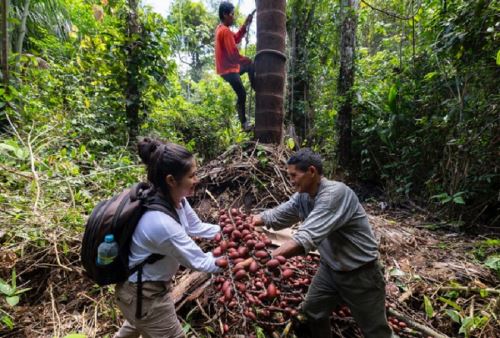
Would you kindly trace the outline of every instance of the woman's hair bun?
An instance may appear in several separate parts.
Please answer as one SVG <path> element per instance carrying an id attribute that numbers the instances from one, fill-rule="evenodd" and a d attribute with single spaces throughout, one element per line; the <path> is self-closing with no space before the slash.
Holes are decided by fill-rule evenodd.
<path id="1" fill-rule="evenodd" d="M 148 165 L 151 163 L 151 159 L 153 155 L 158 148 L 161 144 L 161 143 L 156 140 L 151 139 L 151 138 L 146 137 L 139 141 L 138 146 L 138 150 L 139 156 L 144 164 Z"/>

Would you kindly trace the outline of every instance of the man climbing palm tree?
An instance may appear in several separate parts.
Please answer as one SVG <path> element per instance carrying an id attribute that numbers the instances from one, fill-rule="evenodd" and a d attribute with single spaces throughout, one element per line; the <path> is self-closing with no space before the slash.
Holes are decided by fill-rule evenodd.
<path id="1" fill-rule="evenodd" d="M 224 1 L 219 5 L 219 17 L 221 22 L 216 29 L 215 40 L 215 61 L 217 74 L 221 75 L 222 78 L 229 83 L 237 95 L 237 107 L 239 119 L 245 131 L 250 131 L 251 127 L 246 118 L 245 108 L 246 100 L 246 91 L 242 83 L 240 75 L 244 73 L 248 74 L 251 86 L 254 88 L 254 65 L 251 59 L 240 54 L 236 44 L 240 42 L 244 36 L 253 18 L 253 13 L 249 15 L 237 33 L 233 33 L 229 27 L 233 25 L 234 21 L 234 5 L 228 2 Z"/>

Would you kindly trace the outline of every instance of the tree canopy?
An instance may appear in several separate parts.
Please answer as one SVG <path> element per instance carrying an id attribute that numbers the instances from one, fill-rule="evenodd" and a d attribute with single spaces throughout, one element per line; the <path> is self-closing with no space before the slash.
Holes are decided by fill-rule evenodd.
<path id="1" fill-rule="evenodd" d="M 52 245 L 43 234 L 47 228 L 81 234 L 85 218 L 98 201 L 145 177 L 135 150 L 138 135 L 149 135 L 182 144 L 196 154 L 201 166 L 237 145 L 242 147 L 254 137 L 240 129 L 235 106 L 236 97 L 228 84 L 215 73 L 213 55 L 218 1 L 174 0 L 166 17 L 137 0 L 2 0 L 0 22 L 0 210 L 0 242 L 16 248 L 21 256 L 26 242 L 40 249 Z M 498 231 L 500 223 L 500 116 L 499 112 L 500 36 L 499 2 L 490 0 L 337 0 L 288 0 L 286 6 L 286 76 L 282 146 L 291 149 L 310 147 L 323 155 L 326 177 L 340 177 L 368 191 L 365 201 L 376 201 L 388 209 L 425 213 L 428 227 L 449 231 L 465 231 L 473 237 Z M 495 273 L 500 273 L 499 240 L 486 238 L 474 251 L 475 258 Z M 476 322 L 451 326 L 449 334 L 472 336 L 481 330 L 479 314 Z M 0 303 L 0 326 L 7 331 L 15 326 L 9 308 Z M 257 51 L 252 39 L 240 43 L 240 52 L 252 58 Z M 16 280 L 15 269 L 0 270 L 0 280 Z M 257 162 L 266 166 L 265 152 L 256 150 Z M 248 103 L 253 121 L 255 114 L 254 97 L 250 93 Z M 246 14 L 236 9 L 236 22 L 241 25 Z M 67 244 L 61 244 L 62 255 L 71 254 Z M 254 186 L 272 190 L 256 179 Z M 251 90 L 245 77 L 244 86 Z"/>

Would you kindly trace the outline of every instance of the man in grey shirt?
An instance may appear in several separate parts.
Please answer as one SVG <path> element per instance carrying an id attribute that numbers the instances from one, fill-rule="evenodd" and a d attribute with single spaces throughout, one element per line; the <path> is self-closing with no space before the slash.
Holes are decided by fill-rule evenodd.
<path id="1" fill-rule="evenodd" d="M 306 255 L 312 250 L 318 249 L 321 257 L 319 268 L 310 286 L 303 306 L 303 310 L 308 319 L 312 337 L 316 338 L 331 337 L 330 315 L 335 308 L 341 304 L 347 304 L 365 337 L 381 338 L 392 337 L 392 332 L 388 325 L 385 310 L 385 283 L 378 259 L 378 251 L 377 244 L 366 214 L 355 193 L 343 183 L 329 180 L 322 176 L 322 162 L 320 156 L 309 149 L 304 147 L 288 160 L 287 170 L 290 179 L 297 191 L 288 201 L 275 208 L 251 217 L 251 224 L 255 226 L 265 226 L 277 230 L 288 227 L 300 221 L 303 222 L 291 239 L 272 252 L 273 256 L 281 255 L 288 258 L 298 255 Z"/>

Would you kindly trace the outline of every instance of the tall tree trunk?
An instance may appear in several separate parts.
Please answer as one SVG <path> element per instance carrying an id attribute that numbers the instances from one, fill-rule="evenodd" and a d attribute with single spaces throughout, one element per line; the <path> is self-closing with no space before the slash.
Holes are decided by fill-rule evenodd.
<path id="1" fill-rule="evenodd" d="M 200 59 L 200 54 L 198 51 L 194 51 L 190 53 L 192 62 L 191 63 L 191 67 L 190 71 L 191 75 L 191 79 L 195 82 L 199 82 L 201 79 L 201 77 L 203 65 Z"/>
<path id="2" fill-rule="evenodd" d="M 9 0 L 1 0 L 1 34 L 2 38 L 1 43 L 1 68 L 4 86 L 7 87 L 9 79 L 8 57 L 9 51 L 8 23 Z"/>
<path id="3" fill-rule="evenodd" d="M 338 139 L 338 147 L 337 149 L 339 164 L 343 169 L 349 169 L 352 155 L 351 152 L 352 114 L 352 105 L 353 97 L 352 88 L 354 83 L 355 69 L 355 53 L 356 41 L 357 13 L 359 6 L 359 0 L 341 0 L 342 21 L 341 30 L 340 57 L 340 71 L 338 83 L 338 94 L 340 98 L 340 106 L 337 119 Z"/>
<path id="4" fill-rule="evenodd" d="M 138 12 L 138 0 L 128 0 L 129 9 L 128 22 L 128 44 L 126 48 L 127 54 L 127 80 L 125 97 L 126 95 L 126 112 L 129 135 L 130 139 L 134 141 L 138 134 L 140 123 L 139 113 L 141 98 L 139 87 L 139 70 L 140 40 L 141 27 L 139 23 Z"/>
<path id="5" fill-rule="evenodd" d="M 17 66 L 21 58 L 23 46 L 24 39 L 26 34 L 26 24 L 27 18 L 29 14 L 30 0 L 25 0 L 24 5 L 21 21 L 19 35 L 17 40 L 15 49 L 15 53 L 17 53 L 15 65 Z"/>
<path id="6" fill-rule="evenodd" d="M 285 36 L 286 38 L 286 0 L 275 0 L 271 1 L 261 0 L 256 0 L 257 14 L 257 53 L 255 57 L 256 83 L 256 87 L 255 138 L 261 142 L 268 143 L 280 144 L 282 140 L 283 128 L 284 106 L 284 90 L 286 71 Z"/>
<path id="7" fill-rule="evenodd" d="M 291 56 L 289 80 L 289 99 L 292 103 L 290 105 L 289 114 L 301 140 L 306 139 L 312 116 L 309 109 L 309 101 L 310 79 L 308 65 L 308 32 L 311 24 L 314 18 L 316 6 L 319 1 L 315 0 L 310 2 L 301 2 L 294 8 L 295 10 L 292 14 L 292 21 L 288 34 L 293 42 Z"/>

